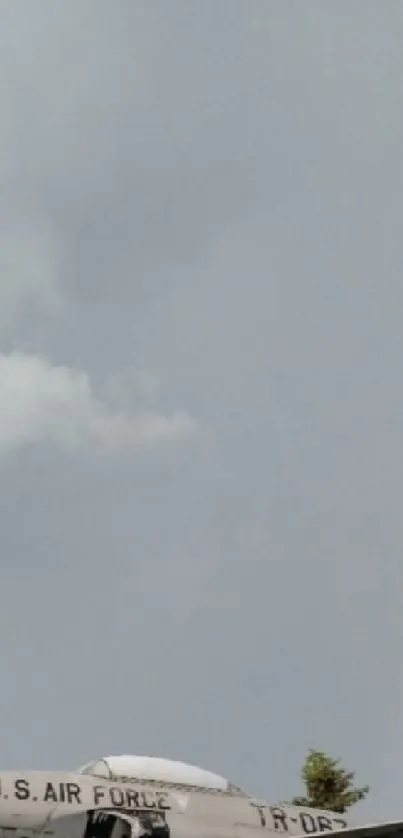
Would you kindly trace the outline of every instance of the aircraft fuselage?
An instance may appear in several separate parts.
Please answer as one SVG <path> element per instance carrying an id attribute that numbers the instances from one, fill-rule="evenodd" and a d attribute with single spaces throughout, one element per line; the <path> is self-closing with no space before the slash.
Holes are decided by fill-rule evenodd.
<path id="1" fill-rule="evenodd" d="M 118 781 L 73 772 L 20 771 L 0 773 L 0 838 L 31 838 L 40 834 L 48 838 L 184 838 L 268 838 L 268 833 L 293 836 L 344 829 L 349 825 L 347 817 L 333 813 L 254 801 L 246 796 L 214 790 L 189 788 L 166 783 L 134 780 Z"/>

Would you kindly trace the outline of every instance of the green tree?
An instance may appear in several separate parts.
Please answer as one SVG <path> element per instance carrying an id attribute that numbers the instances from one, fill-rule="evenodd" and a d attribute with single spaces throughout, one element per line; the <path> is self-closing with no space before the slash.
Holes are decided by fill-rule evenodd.
<path id="1" fill-rule="evenodd" d="M 292 805 L 324 809 L 344 814 L 348 808 L 365 799 L 369 791 L 369 786 L 358 788 L 354 787 L 355 772 L 349 772 L 340 765 L 340 760 L 331 758 L 323 752 L 310 749 L 301 771 L 301 777 L 306 789 L 305 795 L 293 798 Z"/>

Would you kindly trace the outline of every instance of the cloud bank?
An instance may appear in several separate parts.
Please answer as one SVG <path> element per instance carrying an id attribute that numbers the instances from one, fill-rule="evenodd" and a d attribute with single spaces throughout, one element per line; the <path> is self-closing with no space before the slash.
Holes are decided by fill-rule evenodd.
<path id="1" fill-rule="evenodd" d="M 0 454 L 36 443 L 50 442 L 70 453 L 84 450 L 117 452 L 121 450 L 134 451 L 140 447 L 183 441 L 195 432 L 197 422 L 185 411 L 168 412 L 156 404 L 153 379 L 145 370 L 107 373 L 105 386 L 100 397 L 93 392 L 91 364 L 71 352 L 72 347 L 57 352 L 68 359 L 68 365 L 54 365 L 48 357 L 49 335 L 57 336 L 64 321 L 72 327 L 79 314 L 71 311 L 61 283 L 62 261 L 60 246 L 50 224 L 47 228 L 40 218 L 33 221 L 29 212 L 17 216 L 10 205 L 8 213 L 5 202 L 0 203 Z M 151 404 L 153 409 L 145 409 L 144 404 Z"/>
<path id="2" fill-rule="evenodd" d="M 52 366 L 45 358 L 16 351 L 9 354 L 0 354 L 0 451 L 20 448 L 28 444 L 47 440 L 57 444 L 70 453 L 86 447 L 95 450 L 112 450 L 133 449 L 153 443 L 179 441 L 195 431 L 196 423 L 186 412 L 177 412 L 170 416 L 143 410 L 129 414 L 112 411 L 107 404 L 94 395 L 88 375 L 83 370 L 60 366 Z"/>

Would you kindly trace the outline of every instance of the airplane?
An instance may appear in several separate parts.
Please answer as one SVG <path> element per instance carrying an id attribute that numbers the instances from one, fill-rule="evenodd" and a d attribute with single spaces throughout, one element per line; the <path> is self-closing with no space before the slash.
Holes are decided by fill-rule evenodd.
<path id="1" fill-rule="evenodd" d="M 187 763 L 154 757 L 122 755 L 105 757 L 91 762 L 73 772 L 59 771 L 14 771 L 0 772 L 0 838 L 271 838 L 283 835 L 287 838 L 309 835 L 313 838 L 323 838 L 323 832 L 332 832 L 332 838 L 403 838 L 403 820 L 359 825 L 352 825 L 349 815 L 258 800 L 220 775 Z"/>

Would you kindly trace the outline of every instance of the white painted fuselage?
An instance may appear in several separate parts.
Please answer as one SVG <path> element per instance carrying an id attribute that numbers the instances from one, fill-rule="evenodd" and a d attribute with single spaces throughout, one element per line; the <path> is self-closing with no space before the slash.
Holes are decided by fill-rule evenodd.
<path id="1" fill-rule="evenodd" d="M 2 772 L 0 776 L 0 838 L 34 838 L 39 835 L 45 838 L 269 838 L 268 833 L 292 836 L 349 830 L 350 824 L 346 816 L 328 812 L 256 801 L 251 796 L 219 776 L 194 767 L 168 761 L 140 762 L 133 757 L 134 763 L 119 762 L 119 758 L 106 758 L 76 772 L 40 771 Z"/>

